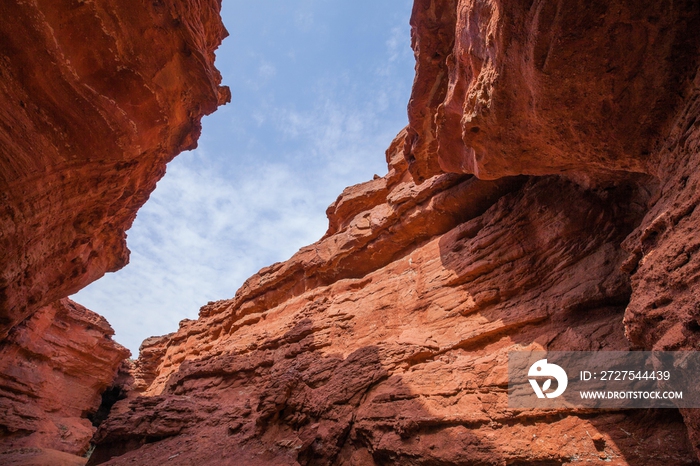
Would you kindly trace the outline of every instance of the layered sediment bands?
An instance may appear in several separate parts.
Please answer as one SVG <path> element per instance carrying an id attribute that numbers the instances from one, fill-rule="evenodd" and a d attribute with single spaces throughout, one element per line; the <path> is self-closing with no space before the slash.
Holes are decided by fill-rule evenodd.
<path id="1" fill-rule="evenodd" d="M 37 310 L 28 320 L 13 328 L 9 335 L 0 345 L 0 453 L 0 463 L 11 464 L 14 457 L 27 459 L 42 449 L 54 450 L 81 456 L 86 452 L 95 429 L 89 417 L 98 411 L 102 401 L 101 394 L 112 384 L 122 360 L 130 355 L 128 350 L 110 339 L 114 332 L 104 318 L 66 298 Z M 64 456 L 57 453 L 57 462 Z M 59 464 L 46 460 L 45 464 Z"/>
<path id="2" fill-rule="evenodd" d="M 661 152 L 661 162 L 658 168 L 658 177 L 663 181 L 657 199 L 638 229 L 625 241 L 624 246 L 632 253 L 626 265 L 632 273 L 633 293 L 624 318 L 627 337 L 635 346 L 647 349 L 673 351 L 700 351 L 700 239 L 698 233 L 700 222 L 700 174 L 697 168 L 700 164 L 700 74 L 696 79 L 690 96 Z M 700 415 L 694 410 L 683 410 L 695 450 L 700 454 Z"/>
<path id="3" fill-rule="evenodd" d="M 181 321 L 180 332 L 145 344 L 144 351 L 164 358 L 159 363 L 156 380 L 148 388 L 148 394 L 157 393 L 186 355 L 206 349 L 222 336 L 233 334 L 240 327 L 259 320 L 262 313 L 306 292 L 323 287 L 344 279 L 360 278 L 404 256 L 419 245 L 484 212 L 500 197 L 524 183 L 525 178 L 508 178 L 495 181 L 482 181 L 473 177 L 448 174 L 437 176 L 418 187 L 407 172 L 401 149 L 405 133 L 401 132 L 387 152 L 389 173 L 384 177 L 349 188 L 327 209 L 331 220 L 328 232 L 319 242 L 303 248 L 288 261 L 267 267 L 247 280 L 233 299 L 208 304 L 201 309 L 199 321 Z M 153 374 L 152 357 L 147 356 L 138 362 L 139 372 Z M 178 343 L 183 339 L 187 340 L 185 347 Z"/>
<path id="4" fill-rule="evenodd" d="M 208 303 L 196 321 L 183 321 L 176 333 L 144 341 L 128 398 L 117 403 L 109 419 L 99 428 L 91 464 L 157 463 L 188 464 L 328 464 L 351 465 L 416 464 L 698 464 L 700 418 L 690 411 L 516 410 L 507 406 L 507 352 L 530 349 L 573 350 L 696 349 L 700 325 L 694 259 L 697 193 L 699 82 L 691 79 L 696 69 L 698 10 L 696 3 L 616 3 L 459 1 L 435 2 L 418 0 L 412 15 L 412 37 L 417 64 L 408 125 L 387 150 L 388 175 L 345 190 L 328 211 L 329 229 L 325 236 L 284 263 L 265 268 L 247 281 L 232 300 Z"/>
<path id="5" fill-rule="evenodd" d="M 411 22 L 417 64 L 407 126 L 387 150 L 388 175 L 347 189 L 328 209 L 329 228 L 323 239 L 251 277 L 230 300 L 212 302 L 201 308 L 199 319 L 182 321 L 177 332 L 145 340 L 137 362 L 113 382 L 123 350 L 111 343 L 106 323 L 68 300 L 51 304 L 17 326 L 28 314 L 126 262 L 123 234 L 173 155 L 195 143 L 201 117 L 229 98 L 213 65 L 213 51 L 225 32 L 218 19 L 217 1 L 164 3 L 32 2 L 0 6 L 0 121 L 2 208 L 0 245 L 5 252 L 0 287 L 0 338 L 7 333 L 0 366 L 1 443 L 18 455 L 62 458 L 58 450 L 82 454 L 92 430 L 85 417 L 102 420 L 110 403 L 118 399 L 95 435 L 91 464 L 380 465 L 388 464 L 491 465 L 598 463 L 660 465 L 696 464 L 700 445 L 700 418 L 692 411 L 519 410 L 507 408 L 507 352 L 514 350 L 697 350 L 700 339 L 698 228 L 700 77 L 696 77 L 700 24 L 700 4 L 693 1 L 416 0 Z M 98 394 L 114 382 L 101 408 Z M 23 460 L 5 455 L 0 462 Z"/>
<path id="6" fill-rule="evenodd" d="M 419 216 L 421 225 L 440 224 L 445 210 L 431 208 L 430 199 L 452 198 L 453 212 L 469 212 L 420 240 L 405 243 L 389 260 L 377 260 L 371 273 L 335 278 L 319 258 L 312 269 L 294 263 L 307 260 L 305 249 L 286 263 L 259 272 L 233 300 L 211 303 L 203 308 L 199 320 L 183 322 L 179 332 L 143 343 L 135 387 L 128 399 L 118 402 L 94 439 L 97 445 L 89 464 L 169 463 L 228 464 L 559 464 L 578 461 L 641 464 L 693 464 L 695 457 L 678 412 L 520 411 L 507 408 L 506 352 L 516 349 L 616 350 L 630 348 L 621 322 L 631 290 L 627 273 L 620 269 L 629 256 L 619 245 L 643 217 L 650 194 L 635 181 L 590 191 L 559 177 L 509 179 L 507 187 L 469 178 L 439 185 L 445 174 L 416 187 L 401 160 L 401 135 L 388 153 L 389 175 L 346 190 L 329 211 L 331 226 L 328 235 L 308 250 L 318 251 L 385 228 L 381 221 L 371 222 L 373 212 L 390 212 L 398 193 L 440 187 L 401 216 L 384 215 L 398 239 L 421 236 L 399 233 L 413 228 L 410 219 Z M 282 270 L 311 270 L 280 298 L 275 283 L 284 283 Z M 671 451 L 658 448 L 659 442 L 678 446 Z M 365 254 L 366 247 L 355 247 L 352 254 Z"/>
<path id="7" fill-rule="evenodd" d="M 700 74 L 691 95 L 661 153 L 658 175 L 662 182 L 655 203 L 645 216 L 643 222 L 625 242 L 624 246 L 632 253 L 626 266 L 632 274 L 634 293 L 625 314 L 625 323 L 629 340 L 637 346 L 657 350 L 700 350 L 700 295 L 697 287 L 700 276 L 700 239 L 696 231 L 700 223 L 700 212 L 696 209 L 700 201 L 700 174 L 697 169 L 700 164 Z"/>
<path id="8" fill-rule="evenodd" d="M 684 92 L 696 69 L 700 8 L 696 1 L 647 1 L 473 0 L 415 0 L 411 22 L 413 46 L 417 63 L 413 92 L 408 106 L 409 136 L 406 141 L 406 155 L 416 179 L 426 179 L 442 171 L 475 174 L 482 180 L 522 174 L 565 174 L 585 180 L 613 176 L 618 171 L 654 173 L 658 162 L 656 139 L 667 135 L 670 118 L 686 96 Z"/>
<path id="9" fill-rule="evenodd" d="M 219 0 L 195 2 L 172 0 L 163 2 L 55 1 L 34 0 L 25 2 L 2 2 L 0 15 L 0 213 L 0 340 L 10 329 L 40 307 L 75 292 L 109 271 L 117 270 L 128 262 L 125 234 L 139 209 L 164 173 L 166 163 L 181 151 L 195 147 L 200 130 L 200 119 L 229 99 L 228 89 L 219 86 L 221 78 L 214 66 L 214 51 L 226 34 L 219 16 Z"/>

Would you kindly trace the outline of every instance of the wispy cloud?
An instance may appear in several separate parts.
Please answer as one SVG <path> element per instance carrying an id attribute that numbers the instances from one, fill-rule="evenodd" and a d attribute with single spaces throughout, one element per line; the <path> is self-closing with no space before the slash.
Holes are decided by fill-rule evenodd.
<path id="1" fill-rule="evenodd" d="M 386 172 L 383 152 L 404 123 L 405 103 L 411 83 L 410 65 L 399 63 L 407 47 L 407 29 L 405 25 L 386 36 L 386 48 L 378 47 L 381 64 L 369 81 L 361 82 L 347 70 L 323 70 L 314 77 L 312 101 L 285 99 L 287 91 L 274 95 L 256 80 L 279 80 L 281 72 L 273 63 L 259 58 L 266 55 L 251 51 L 246 55 L 252 58 L 248 75 L 239 76 L 239 92 L 232 105 L 205 119 L 200 149 L 177 156 L 128 233 L 128 245 L 132 252 L 130 264 L 119 272 L 105 276 L 76 295 L 73 299 L 106 316 L 117 332 L 116 339 L 136 353 L 143 338 L 176 331 L 179 319 L 196 317 L 199 308 L 210 300 L 231 298 L 243 281 L 263 267 L 288 258 L 298 249 L 319 239 L 327 228 L 325 209 L 345 187 Z M 255 105 L 244 106 L 245 93 L 256 96 Z"/>
<path id="2" fill-rule="evenodd" d="M 265 80 L 269 79 L 275 76 L 276 72 L 276 68 L 269 62 L 263 61 L 258 69 L 258 73 L 259 77 Z"/>
<path id="3" fill-rule="evenodd" d="M 224 179 L 216 166 L 202 166 L 207 156 L 203 150 L 182 155 L 169 166 L 168 173 L 139 214 L 134 226 L 129 232 L 128 244 L 132 252 L 130 264 L 120 272 L 108 275 L 76 295 L 74 299 L 107 316 L 117 332 L 117 339 L 135 352 L 143 339 L 153 334 L 162 334 L 175 330 L 180 319 L 195 318 L 198 308 L 210 300 L 230 298 L 246 278 L 267 264 L 290 257 L 299 247 L 317 240 L 325 232 L 326 222 L 317 215 L 321 208 L 314 200 L 314 187 L 294 173 L 294 168 L 281 164 L 250 167 L 235 179 Z"/>
<path id="4" fill-rule="evenodd" d="M 298 29 L 302 31 L 307 31 L 311 29 L 314 23 L 314 14 L 310 11 L 302 11 L 295 14 L 294 18 L 294 22 Z"/>

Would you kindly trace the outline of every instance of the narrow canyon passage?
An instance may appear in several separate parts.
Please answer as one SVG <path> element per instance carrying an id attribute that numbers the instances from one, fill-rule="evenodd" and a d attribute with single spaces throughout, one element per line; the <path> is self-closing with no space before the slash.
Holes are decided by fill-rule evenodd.
<path id="1" fill-rule="evenodd" d="M 700 418 L 695 409 L 518 409 L 508 405 L 508 353 L 514 351 L 697 351 L 700 334 L 700 217 L 700 122 L 700 4 L 693 1 L 415 0 L 410 24 L 417 71 L 408 105 L 408 124 L 386 149 L 387 175 L 345 189 L 327 211 L 329 226 L 324 238 L 250 277 L 231 299 L 209 302 L 171 334 L 145 340 L 135 361 L 116 341 L 107 320 L 65 297 L 129 261 L 124 235 L 173 156 L 196 145 L 203 117 L 231 99 L 214 64 L 214 51 L 225 35 L 218 1 L 171 0 L 130 5 L 100 1 L 51 3 L 39 0 L 0 6 L 0 151 L 2 273 L 0 277 L 0 464 L 422 465 L 699 464 Z"/>

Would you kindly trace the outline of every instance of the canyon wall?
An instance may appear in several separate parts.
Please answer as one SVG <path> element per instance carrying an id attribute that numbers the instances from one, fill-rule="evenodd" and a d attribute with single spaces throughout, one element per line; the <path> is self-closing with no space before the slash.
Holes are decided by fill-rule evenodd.
<path id="1" fill-rule="evenodd" d="M 58 451 L 80 456 L 87 452 L 95 429 L 87 415 L 96 415 L 102 402 L 102 395 L 113 383 L 117 369 L 125 358 L 129 356 L 129 350 L 110 340 L 114 332 L 104 318 L 66 298 L 39 309 L 33 316 L 11 330 L 9 335 L 0 345 L 0 463 L 7 464 L 16 456 L 22 458 L 36 449 Z"/>
<path id="2" fill-rule="evenodd" d="M 0 17 L 0 464 L 83 464 L 93 433 L 99 417 L 102 394 L 111 386 L 128 351 L 111 340 L 112 330 L 103 318 L 64 298 L 110 271 L 123 267 L 128 261 L 125 232 L 165 171 L 166 163 L 183 150 L 195 148 L 203 117 L 231 98 L 214 65 L 214 51 L 227 34 L 220 20 L 220 0 L 174 0 L 147 2 L 92 0 L 32 0 L 1 2 Z"/>
<path id="3" fill-rule="evenodd" d="M 507 352 L 514 350 L 697 350 L 700 331 L 698 231 L 700 112 L 700 5 L 693 1 L 415 0 L 411 22 L 417 72 L 408 108 L 409 123 L 386 150 L 388 175 L 346 189 L 328 209 L 329 229 L 322 239 L 251 277 L 232 298 L 204 305 L 197 320 L 184 320 L 176 332 L 144 341 L 138 360 L 113 380 L 124 351 L 110 341 L 107 323 L 70 301 L 55 301 L 125 262 L 124 233 L 172 156 L 195 143 L 201 117 L 229 98 L 213 65 L 213 51 L 225 32 L 218 17 L 219 3 L 174 1 L 115 6 L 99 2 L 30 2 L 0 7 L 1 117 L 3 195 L 1 313 L 0 407 L 4 414 L 0 443 L 14 449 L 0 461 L 24 461 L 9 455 L 49 455 L 45 463 L 79 461 L 56 450 L 82 455 L 92 429 L 85 417 L 102 418 L 97 394 L 112 385 L 109 417 L 98 427 L 89 464 L 372 465 L 511 465 L 602 464 L 663 465 L 698 464 L 700 417 L 691 410 L 520 410 L 507 407 Z M 58 386 L 77 396 L 67 401 L 51 391 Z"/>
<path id="4" fill-rule="evenodd" d="M 537 349 L 562 350 L 696 349 L 698 332 L 696 230 L 698 132 L 698 57 L 700 8 L 693 2 L 585 2 L 468 0 L 443 2 L 416 0 L 412 17 L 412 44 L 416 54 L 416 78 L 408 107 L 409 123 L 387 150 L 388 175 L 345 190 L 328 211 L 329 229 L 324 238 L 282 263 L 263 269 L 244 284 L 233 299 L 204 305 L 197 321 L 183 321 L 176 333 L 144 341 L 128 397 L 116 404 L 109 419 L 99 428 L 91 464 L 171 463 L 176 464 L 331 464 L 354 465 L 411 464 L 697 464 L 700 419 L 690 410 L 520 410 L 507 408 L 507 352 Z"/>
<path id="5" fill-rule="evenodd" d="M 681 417 L 677 411 L 511 410 L 507 403 L 507 352 L 520 349 L 629 350 L 622 319 L 631 292 L 628 274 L 620 268 L 629 255 L 619 247 L 644 214 L 650 193 L 633 181 L 595 190 L 585 189 L 563 177 L 520 177 L 485 182 L 467 175 L 441 174 L 417 186 L 406 169 L 403 132 L 388 151 L 389 175 L 348 189 L 328 211 L 332 220 L 328 236 L 282 263 L 263 270 L 244 285 L 234 299 L 204 305 L 198 321 L 183 321 L 177 333 L 144 342 L 130 397 L 116 404 L 109 419 L 99 428 L 90 464 L 117 464 L 171 462 L 178 464 L 557 464 L 581 461 L 641 464 L 693 464 L 696 460 Z M 353 274 L 348 257 L 358 255 L 359 264 L 375 270 Z M 386 240 L 399 252 L 383 255 Z M 659 444 L 676 446 L 672 451 L 658 448 Z"/>
<path id="6" fill-rule="evenodd" d="M 194 148 L 201 129 L 200 120 L 230 98 L 229 89 L 219 86 L 222 77 L 214 67 L 214 51 L 226 34 L 219 16 L 220 0 L 155 2 L 52 0 L 34 0 L 25 2 L 4 1 L 0 9 L 0 193 L 0 250 L 0 340 L 6 336 L 9 330 L 40 307 L 70 295 L 110 271 L 118 270 L 128 262 L 125 232 L 165 171 L 165 164 L 181 151 Z"/>
<path id="7" fill-rule="evenodd" d="M 405 150 L 413 176 L 420 180 L 442 171 L 474 174 L 485 180 L 516 174 L 563 174 L 580 179 L 623 176 L 629 172 L 656 174 L 659 162 L 659 137 L 665 138 L 678 108 L 687 96 L 688 81 L 694 75 L 697 63 L 698 5 L 694 1 L 546 0 L 475 0 L 423 1 L 414 2 L 412 46 L 416 52 L 416 78 L 408 107 L 409 129 Z"/>

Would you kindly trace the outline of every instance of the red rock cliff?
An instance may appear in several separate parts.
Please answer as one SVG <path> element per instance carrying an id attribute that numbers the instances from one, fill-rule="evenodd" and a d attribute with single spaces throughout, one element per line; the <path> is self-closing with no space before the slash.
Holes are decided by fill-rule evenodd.
<path id="1" fill-rule="evenodd" d="M 36 0 L 25 2 L 4 1 L 0 7 L 0 194 L 0 321 L 0 337 L 38 308 L 75 292 L 106 273 L 120 268 L 128 262 L 125 233 L 165 170 L 165 164 L 181 151 L 195 147 L 200 130 L 200 119 L 229 99 L 228 89 L 219 87 L 221 78 L 214 66 L 214 51 L 226 33 L 219 18 L 219 0 L 208 0 L 196 3 L 180 0 L 161 2 L 57 1 Z"/>
<path id="2" fill-rule="evenodd" d="M 93 439 L 97 445 L 89 464 L 374 465 L 407 464 L 603 464 L 662 465 L 697 464 L 700 447 L 700 418 L 692 411 L 512 410 L 507 405 L 506 357 L 514 349 L 602 350 L 647 349 L 697 349 L 699 331 L 697 229 L 700 78 L 696 76 L 700 41 L 700 7 L 697 2 L 460 0 L 416 0 L 411 20 L 417 74 L 409 106 L 409 125 L 387 149 L 388 175 L 347 189 L 328 210 L 329 230 L 322 240 L 301 250 L 287 262 L 270 266 L 249 279 L 232 299 L 206 304 L 197 321 L 183 321 L 175 333 L 144 341 L 127 398 L 118 402 Z M 13 292 L 8 280 L 8 302 L 25 303 L 35 294 Z M 74 251 L 79 244 L 45 251 Z M 175 81 L 181 70 L 168 75 Z"/>
<path id="3" fill-rule="evenodd" d="M 415 1 L 412 20 L 414 48 L 417 62 L 415 83 L 408 107 L 409 130 L 405 149 L 413 176 L 421 179 L 443 171 L 474 174 L 486 180 L 514 174 L 565 174 L 581 178 L 615 176 L 614 172 L 656 173 L 659 161 L 658 140 L 667 136 L 678 106 L 687 98 L 688 81 L 694 75 L 697 58 L 697 2 L 577 0 L 466 0 L 434 1 Z"/>
<path id="4" fill-rule="evenodd" d="M 98 422 L 101 394 L 113 383 L 119 366 L 129 352 L 111 340 L 112 330 L 101 317 L 64 298 L 108 272 L 116 270 L 128 263 L 125 232 L 165 171 L 165 164 L 181 151 L 195 147 L 202 117 L 230 99 L 228 89 L 220 86 L 221 77 L 214 66 L 214 51 L 226 34 L 219 16 L 220 0 L 189 1 L 179 0 L 144 2 L 89 0 L 2 1 L 0 16 L 0 464 L 80 464 L 87 459 L 76 457 L 87 452 L 94 428 L 88 417 Z"/>
<path id="5" fill-rule="evenodd" d="M 87 451 L 95 429 L 86 415 L 96 413 L 101 403 L 101 395 L 113 382 L 118 366 L 130 352 L 110 339 L 114 332 L 104 318 L 66 298 L 37 310 L 32 317 L 14 328 L 7 339 L 0 343 L 0 462 L 7 464 L 11 455 L 36 447 L 82 455 Z"/>
<path id="6" fill-rule="evenodd" d="M 130 397 L 118 403 L 95 437 L 97 447 L 90 464 L 170 463 L 175 464 L 497 464 L 696 464 L 700 421 L 691 411 L 520 411 L 507 408 L 506 356 L 512 349 L 607 350 L 639 348 L 695 349 L 698 336 L 696 234 L 698 127 L 697 79 L 700 9 L 697 2 L 417 1 L 411 19 L 417 72 L 409 107 L 409 125 L 387 150 L 388 175 L 347 189 L 328 210 L 330 225 L 325 238 L 250 278 L 231 300 L 207 304 L 196 321 L 183 321 L 176 333 L 144 341 Z"/>

